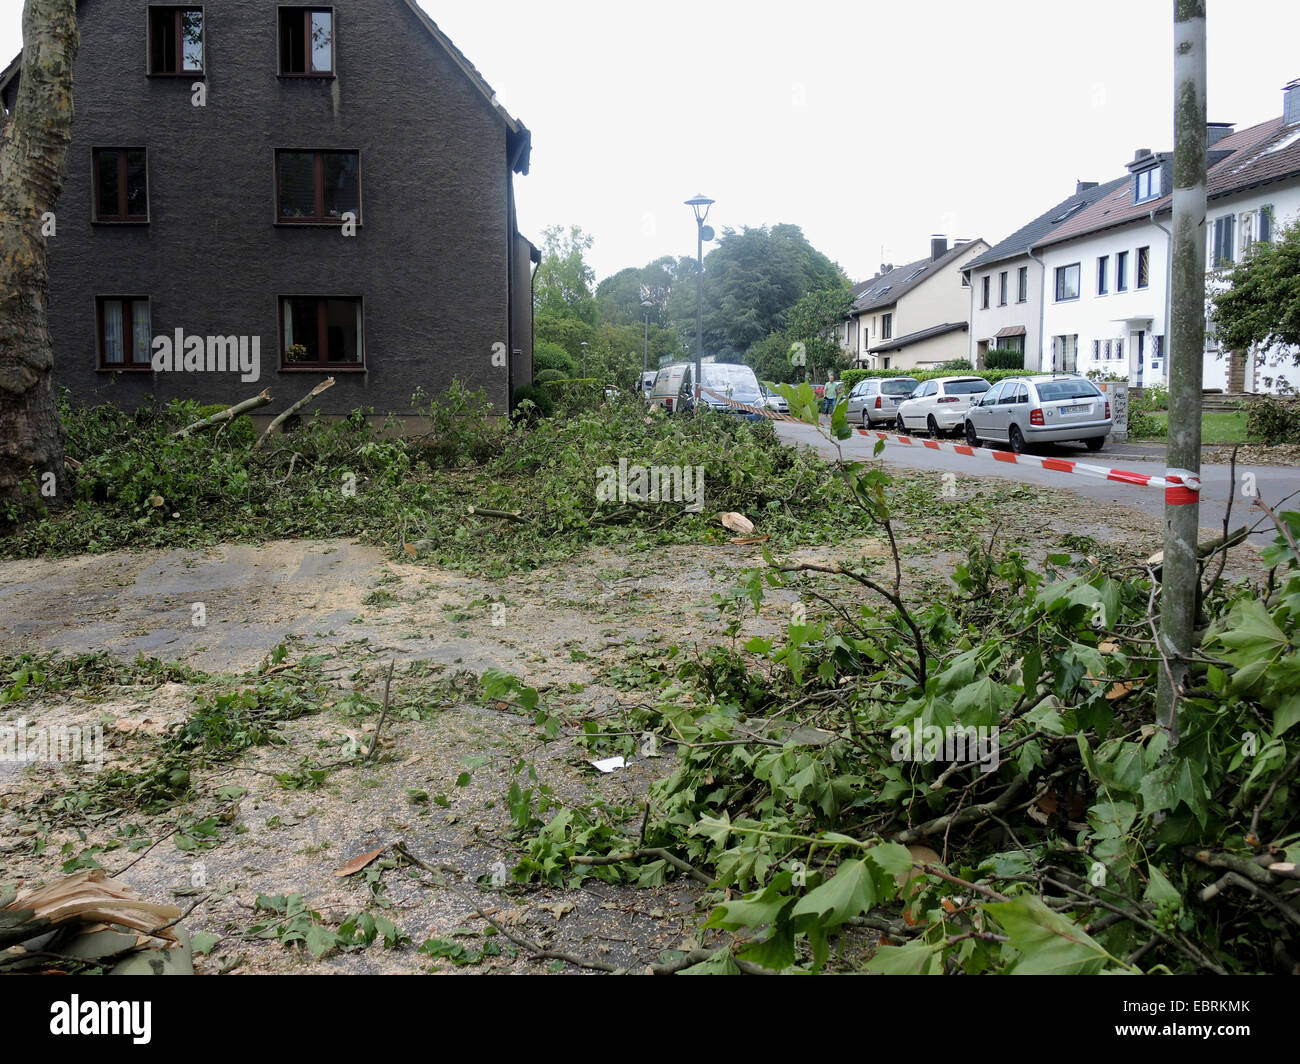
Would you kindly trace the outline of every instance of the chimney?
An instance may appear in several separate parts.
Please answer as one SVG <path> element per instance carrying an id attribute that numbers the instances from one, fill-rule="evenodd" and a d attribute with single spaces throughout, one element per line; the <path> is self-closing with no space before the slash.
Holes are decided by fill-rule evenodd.
<path id="1" fill-rule="evenodd" d="M 882 276 L 888 272 L 889 272 L 892 267 L 889 264 L 883 263 L 880 266 L 880 270 L 878 276 Z"/>
<path id="2" fill-rule="evenodd" d="M 1284 125 L 1300 125 L 1300 77 L 1285 85 L 1283 91 L 1283 119 Z"/>
<path id="3" fill-rule="evenodd" d="M 1231 135 L 1234 131 L 1234 123 L 1208 123 L 1207 128 L 1207 148 L 1212 148 L 1214 144 L 1226 137 Z"/>
<path id="4" fill-rule="evenodd" d="M 1078 180 L 1076 183 L 1076 195 L 1082 194 L 1084 192 L 1094 188 L 1098 187 L 1099 183 L 1094 181 L 1086 181 Z"/>
<path id="5" fill-rule="evenodd" d="M 946 235 L 932 235 L 931 240 L 931 257 L 932 261 L 937 260 L 947 253 L 948 249 L 948 244 Z"/>

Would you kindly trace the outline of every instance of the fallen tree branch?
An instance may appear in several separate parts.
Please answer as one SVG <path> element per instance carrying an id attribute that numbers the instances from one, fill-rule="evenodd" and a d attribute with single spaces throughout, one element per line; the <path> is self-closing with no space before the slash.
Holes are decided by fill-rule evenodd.
<path id="1" fill-rule="evenodd" d="M 269 404 L 272 400 L 268 387 L 257 395 L 238 404 L 227 408 L 177 431 L 173 432 L 173 437 L 187 437 L 192 433 L 213 425 L 229 421 L 243 413 Z"/>
<path id="2" fill-rule="evenodd" d="M 390 690 L 391 682 L 395 666 L 395 658 L 390 661 L 390 665 L 385 682 L 383 705 L 381 716 L 377 725 L 375 733 L 363 764 L 370 764 L 379 748 L 381 730 L 385 722 L 389 707 Z"/>
<path id="3" fill-rule="evenodd" d="M 469 515 L 502 519 L 522 523 L 527 523 L 520 511 L 507 511 L 473 506 L 469 506 L 467 510 Z"/>
<path id="4" fill-rule="evenodd" d="M 252 449 L 252 453 L 258 453 L 266 439 L 281 425 L 316 396 L 333 386 L 335 382 L 335 377 L 331 376 L 315 386 L 310 392 L 277 416 L 267 427 L 255 443 Z"/>
<path id="5" fill-rule="evenodd" d="M 652 847 L 640 849 L 625 854 L 605 856 L 577 856 L 570 858 L 570 863 L 587 866 L 600 866 L 617 864 L 645 858 L 661 859 L 696 881 L 706 885 L 713 884 L 713 879 L 663 848 Z"/>

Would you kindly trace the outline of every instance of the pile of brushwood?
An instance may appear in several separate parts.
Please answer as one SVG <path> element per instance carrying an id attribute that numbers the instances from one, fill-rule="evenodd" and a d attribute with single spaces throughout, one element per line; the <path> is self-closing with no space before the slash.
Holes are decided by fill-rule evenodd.
<path id="1" fill-rule="evenodd" d="M 634 397 L 597 406 L 558 407 L 554 417 L 497 418 L 484 394 L 454 386 L 433 402 L 417 394 L 413 405 L 427 418 L 428 432 L 406 438 L 359 412 L 340 420 L 306 418 L 295 429 L 260 440 L 247 416 L 201 425 L 210 410 L 188 401 L 146 405 L 130 414 L 115 407 L 63 408 L 71 485 L 57 507 L 33 491 L 34 515 L 8 514 L 9 534 L 0 536 L 0 554 L 23 556 L 353 535 L 402 555 L 466 570 L 507 571 L 555 562 L 593 544 L 721 541 L 731 535 L 716 522 L 718 512 L 741 511 L 777 543 L 831 542 L 869 530 L 859 511 L 827 501 L 843 499 L 843 489 L 821 459 L 782 446 L 770 423 L 752 424 L 722 414 L 686 419 L 651 413 Z M 685 483 L 703 488 L 698 500 L 642 500 L 612 483 L 622 460 L 631 467 L 692 471 Z M 954 505 L 951 526 L 961 527 Z"/>
<path id="2" fill-rule="evenodd" d="M 1224 584 L 1222 552 L 1203 559 L 1203 622 L 1170 728 L 1157 726 L 1159 583 L 1149 566 L 1108 571 L 1093 558 L 1053 554 L 1037 572 L 1016 552 L 973 547 L 946 596 L 911 602 L 895 565 L 825 566 L 782 564 L 775 555 L 728 599 L 733 636 L 747 610 L 771 609 L 773 588 L 798 589 L 808 607 L 778 638 L 726 643 L 704 653 L 683 651 L 666 666 L 659 696 L 610 727 L 586 720 L 579 739 L 593 751 L 672 755 L 672 772 L 654 785 L 643 808 L 562 807 L 523 791 L 510 804 L 527 846 L 514 878 L 572 885 L 588 877 L 650 885 L 684 873 L 706 885 L 705 948 L 665 961 L 663 971 L 851 970 L 897 973 L 1297 972 L 1300 968 L 1300 726 L 1300 554 L 1300 514 L 1266 511 L 1279 533 L 1263 557 L 1270 570 L 1261 586 Z M 881 470 L 842 461 L 837 469 L 865 511 L 887 532 L 889 483 Z M 812 394 L 785 389 L 794 411 L 815 424 Z"/>

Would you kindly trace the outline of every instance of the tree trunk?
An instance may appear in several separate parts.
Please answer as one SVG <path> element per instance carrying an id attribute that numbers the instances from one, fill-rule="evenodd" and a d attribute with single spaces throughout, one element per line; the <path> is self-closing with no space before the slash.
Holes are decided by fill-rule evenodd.
<path id="1" fill-rule="evenodd" d="M 23 58 L 16 104 L 0 139 L 0 522 L 23 501 L 61 502 L 66 499 L 62 430 L 52 390 L 53 353 L 46 315 L 49 288 L 47 236 L 62 187 L 73 116 L 73 67 L 78 45 L 74 0 L 26 0 L 23 15 Z"/>

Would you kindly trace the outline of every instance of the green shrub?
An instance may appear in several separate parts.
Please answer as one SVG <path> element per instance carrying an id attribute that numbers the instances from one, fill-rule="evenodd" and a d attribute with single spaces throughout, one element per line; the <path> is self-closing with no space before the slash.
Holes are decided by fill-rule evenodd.
<path id="1" fill-rule="evenodd" d="M 545 369 L 534 374 L 533 383 L 539 385 L 554 381 L 561 381 L 569 379 L 565 373 L 557 369 Z"/>
<path id="2" fill-rule="evenodd" d="M 1293 397 L 1280 397 L 1261 395 L 1250 400 L 1247 413 L 1247 436 L 1253 440 L 1259 440 L 1270 446 L 1282 444 L 1300 444 L 1300 399 Z"/>
<path id="3" fill-rule="evenodd" d="M 860 381 L 867 378 L 886 378 L 911 377 L 923 382 L 934 378 L 958 375 L 975 375 L 994 383 L 1012 377 L 1019 377 L 1036 371 L 1029 370 L 985 370 L 976 372 L 968 369 L 957 371 L 939 369 L 933 370 L 868 370 L 855 369 L 844 371 L 840 376 L 846 390 L 850 390 Z"/>
<path id="4" fill-rule="evenodd" d="M 994 370 L 1003 369 L 1024 372 L 1024 356 L 1023 351 L 992 349 L 985 354 L 985 369 Z"/>
<path id="5" fill-rule="evenodd" d="M 547 418 L 553 416 L 555 404 L 550 393 L 546 390 L 546 386 L 534 384 L 520 386 L 515 389 L 514 400 L 514 412 L 516 416 L 521 416 L 531 419 L 535 417 Z M 526 401 L 530 401 L 534 406 L 527 416 L 520 409 L 520 405 Z"/>

